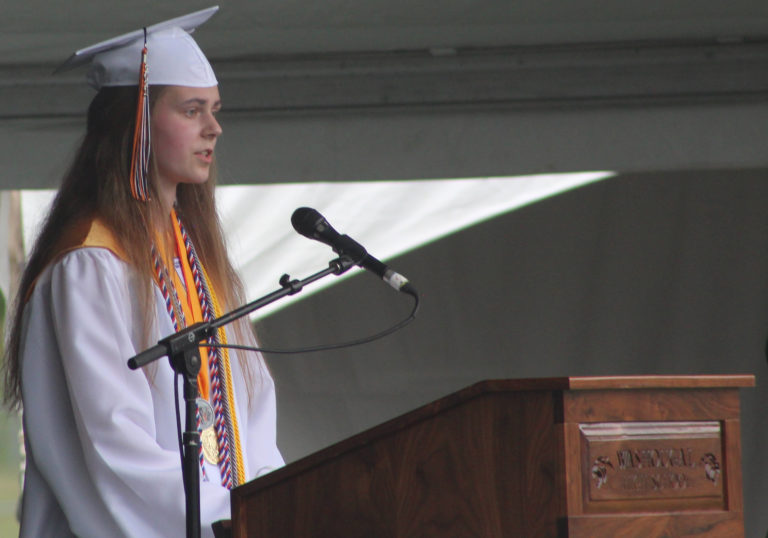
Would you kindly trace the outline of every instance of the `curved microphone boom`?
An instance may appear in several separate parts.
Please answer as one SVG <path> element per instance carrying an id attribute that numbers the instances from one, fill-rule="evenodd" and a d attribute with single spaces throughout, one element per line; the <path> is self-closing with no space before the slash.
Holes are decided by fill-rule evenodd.
<path id="1" fill-rule="evenodd" d="M 291 222 L 295 230 L 300 234 L 328 245 L 340 256 L 347 256 L 357 265 L 374 273 L 395 289 L 412 295 L 416 293 L 407 279 L 394 271 L 377 259 L 369 254 L 364 247 L 347 235 L 339 234 L 317 210 L 306 207 L 301 207 L 295 210 L 291 218 Z"/>

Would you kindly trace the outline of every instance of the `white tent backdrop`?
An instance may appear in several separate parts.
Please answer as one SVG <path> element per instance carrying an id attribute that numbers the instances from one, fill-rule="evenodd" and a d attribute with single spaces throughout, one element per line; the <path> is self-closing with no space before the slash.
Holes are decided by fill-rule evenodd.
<path id="1" fill-rule="evenodd" d="M 285 272 L 295 278 L 302 278 L 326 267 L 327 261 L 336 256 L 329 247 L 299 236 L 290 225 L 290 215 L 299 206 L 313 207 L 322 213 L 339 233 L 348 234 L 361 243 L 376 257 L 383 260 L 398 256 L 469 226 L 566 190 L 612 176 L 607 172 L 543 175 L 512 178 L 481 178 L 457 180 L 322 183 L 262 186 L 222 187 L 217 194 L 224 227 L 231 242 L 233 258 L 246 283 L 250 301 L 274 290 L 281 275 Z M 281 307 L 336 282 L 337 278 L 326 278 L 297 295 L 273 306 Z M 274 309 L 263 309 L 267 313 Z"/>
<path id="2" fill-rule="evenodd" d="M 234 263 L 244 280 L 250 301 L 276 289 L 281 275 L 286 273 L 295 278 L 303 278 L 327 266 L 326 262 L 336 255 L 326 246 L 306 239 L 296 234 L 290 223 L 291 214 L 297 207 L 306 206 L 317 208 L 340 233 L 348 233 L 381 259 L 389 259 L 477 223 L 572 188 L 610 177 L 611 172 L 587 172 L 581 173 L 526 176 L 511 178 L 476 178 L 460 180 L 361 182 L 226 186 L 217 188 L 217 204 Z M 22 213 L 25 245 L 30 245 L 55 193 L 49 190 L 22 191 Z M 260 310 L 255 317 L 261 317 L 338 281 L 334 278 L 326 278 L 297 295 Z"/>

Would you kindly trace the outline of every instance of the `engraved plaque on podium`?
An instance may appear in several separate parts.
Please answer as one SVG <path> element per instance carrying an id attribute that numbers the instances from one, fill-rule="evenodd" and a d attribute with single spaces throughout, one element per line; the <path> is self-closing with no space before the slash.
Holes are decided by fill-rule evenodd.
<path id="1" fill-rule="evenodd" d="M 666 507 L 684 509 L 691 499 L 697 499 L 700 507 L 723 508 L 725 500 L 721 473 L 722 443 L 720 424 L 715 421 L 695 422 L 630 422 L 581 424 L 579 428 L 582 436 L 583 468 L 588 469 L 592 478 L 585 482 L 585 512 L 610 511 L 613 501 L 648 500 L 663 500 Z M 630 505 L 622 505 L 622 511 L 637 511 Z"/>

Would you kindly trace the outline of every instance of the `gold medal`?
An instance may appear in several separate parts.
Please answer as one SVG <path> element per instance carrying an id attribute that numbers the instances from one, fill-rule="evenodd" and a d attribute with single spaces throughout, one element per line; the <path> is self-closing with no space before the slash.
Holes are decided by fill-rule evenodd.
<path id="1" fill-rule="evenodd" d="M 201 432 L 201 442 L 204 458 L 209 464 L 217 465 L 219 460 L 218 444 L 215 431 L 213 427 L 209 427 Z"/>

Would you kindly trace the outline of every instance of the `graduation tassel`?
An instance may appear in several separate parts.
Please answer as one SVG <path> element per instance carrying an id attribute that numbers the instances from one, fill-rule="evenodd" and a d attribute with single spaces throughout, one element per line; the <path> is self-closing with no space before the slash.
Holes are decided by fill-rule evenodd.
<path id="1" fill-rule="evenodd" d="M 131 180 L 131 191 L 134 198 L 141 201 L 149 201 L 148 180 L 148 174 L 150 150 L 150 126 L 148 92 L 147 59 L 147 31 L 144 27 L 144 46 L 142 52 L 138 89 L 139 89 L 132 153 L 130 174 Z"/>

